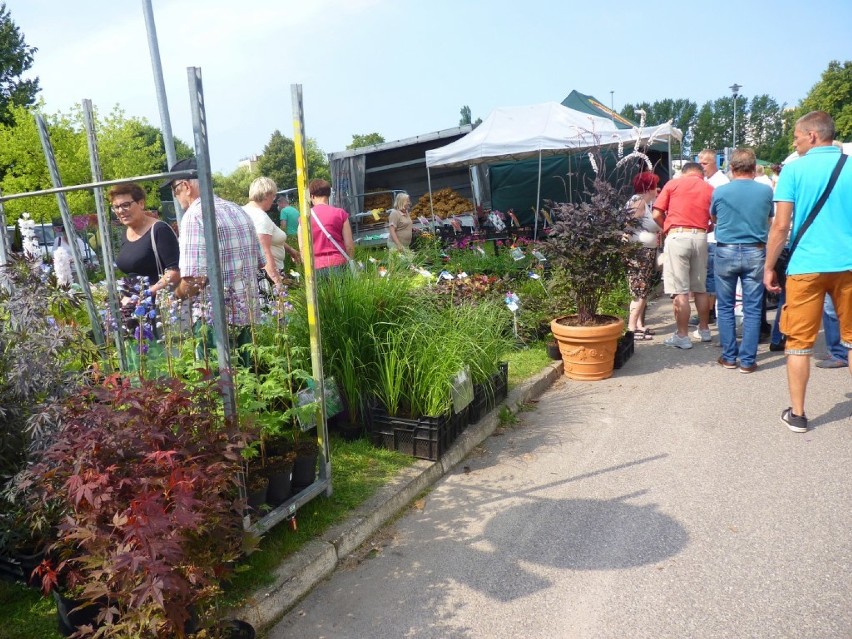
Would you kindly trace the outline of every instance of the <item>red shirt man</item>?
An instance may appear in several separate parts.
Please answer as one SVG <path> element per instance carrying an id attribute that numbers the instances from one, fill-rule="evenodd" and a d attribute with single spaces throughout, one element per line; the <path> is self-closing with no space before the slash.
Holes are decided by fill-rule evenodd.
<path id="1" fill-rule="evenodd" d="M 664 186 L 654 203 L 655 221 L 660 224 L 656 214 L 664 215 L 663 232 L 668 233 L 669 229 L 678 227 L 708 230 L 709 212 L 713 189 L 704 179 L 702 170 L 699 165 L 699 168 L 688 173 L 685 170 L 680 179 L 671 180 Z"/>
<path id="2" fill-rule="evenodd" d="M 700 164 L 692 162 L 683 165 L 681 178 L 668 181 L 653 204 L 653 215 L 655 222 L 664 229 L 666 235 L 663 270 L 664 280 L 664 291 L 672 296 L 677 331 L 663 342 L 667 345 L 687 350 L 693 346 L 688 333 L 689 307 L 689 293 L 693 293 L 699 316 L 699 328 L 698 335 L 702 341 L 711 341 L 708 325 L 709 307 L 706 290 L 707 258 L 707 232 L 710 227 L 710 209 L 713 187 L 704 181 L 703 169 Z"/>

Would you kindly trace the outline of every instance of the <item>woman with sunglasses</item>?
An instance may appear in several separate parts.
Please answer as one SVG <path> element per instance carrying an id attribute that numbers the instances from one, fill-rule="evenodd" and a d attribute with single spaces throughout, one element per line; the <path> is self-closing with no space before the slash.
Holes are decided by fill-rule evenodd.
<path id="1" fill-rule="evenodd" d="M 165 288 L 172 289 L 178 285 L 181 279 L 179 267 L 179 246 L 177 237 L 169 225 L 148 214 L 145 209 L 145 191 L 134 182 L 113 187 L 108 194 L 112 210 L 121 224 L 126 227 L 125 238 L 115 261 L 118 268 L 128 276 L 144 276 L 148 278 L 150 292 L 154 293 Z"/>

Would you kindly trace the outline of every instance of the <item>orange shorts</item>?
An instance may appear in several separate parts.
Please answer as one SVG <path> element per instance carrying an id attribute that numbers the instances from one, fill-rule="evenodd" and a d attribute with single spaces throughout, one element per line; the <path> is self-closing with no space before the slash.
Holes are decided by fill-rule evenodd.
<path id="1" fill-rule="evenodd" d="M 787 335 L 785 353 L 808 355 L 812 353 L 822 320 L 824 299 L 826 294 L 830 294 L 837 314 L 840 328 L 841 343 L 848 348 L 852 348 L 852 270 L 834 273 L 819 273 L 792 275 L 787 277 L 785 289 L 786 301 L 783 307 L 780 325 L 782 333 Z"/>

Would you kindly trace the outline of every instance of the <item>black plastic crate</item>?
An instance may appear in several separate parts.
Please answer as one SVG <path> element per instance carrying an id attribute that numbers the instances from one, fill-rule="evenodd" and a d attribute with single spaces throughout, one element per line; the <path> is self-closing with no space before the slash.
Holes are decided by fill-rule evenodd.
<path id="1" fill-rule="evenodd" d="M 382 406 L 373 406 L 370 411 L 370 430 L 373 441 L 377 445 L 422 459 L 437 461 L 455 440 L 467 425 L 468 417 L 468 407 L 457 414 L 448 413 L 437 417 L 425 416 L 414 418 L 390 417 Z"/>
<path id="2" fill-rule="evenodd" d="M 618 341 L 614 357 L 614 369 L 620 369 L 634 353 L 635 349 L 635 343 L 634 334 L 632 331 L 628 331 Z"/>
<path id="3" fill-rule="evenodd" d="M 474 385 L 474 399 L 470 406 L 469 423 L 472 424 L 477 423 L 482 417 L 488 413 L 501 401 L 506 398 L 508 391 L 508 361 L 499 363 L 497 372 L 492 375 L 487 383 Z"/>

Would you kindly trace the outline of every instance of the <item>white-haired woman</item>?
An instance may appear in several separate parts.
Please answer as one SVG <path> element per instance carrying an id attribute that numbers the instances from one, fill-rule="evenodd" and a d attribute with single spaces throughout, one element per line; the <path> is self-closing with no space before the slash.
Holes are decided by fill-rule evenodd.
<path id="1" fill-rule="evenodd" d="M 282 281 L 280 272 L 283 267 L 285 257 L 289 253 L 294 260 L 298 262 L 299 258 L 298 252 L 287 244 L 287 234 L 272 221 L 267 212 L 273 206 L 277 193 L 277 185 L 273 180 L 267 177 L 259 177 L 252 182 L 249 188 L 249 202 L 243 207 L 253 222 L 260 246 L 266 262 L 265 271 L 274 284 L 280 285 Z"/>
<path id="2" fill-rule="evenodd" d="M 387 243 L 388 248 L 394 251 L 404 251 L 409 249 L 412 238 L 412 221 L 410 217 L 411 200 L 409 195 L 404 192 L 399 192 L 395 197 L 393 207 L 389 214 L 389 235 Z"/>

